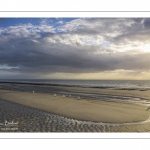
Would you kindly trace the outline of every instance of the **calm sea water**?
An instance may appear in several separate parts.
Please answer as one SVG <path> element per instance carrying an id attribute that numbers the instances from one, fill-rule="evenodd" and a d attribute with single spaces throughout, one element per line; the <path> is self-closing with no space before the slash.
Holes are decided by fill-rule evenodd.
<path id="1" fill-rule="evenodd" d="M 150 89 L 150 80 L 44 80 L 40 79 L 36 80 L 30 79 L 18 80 L 12 79 L 14 80 L 0 80 L 0 82 L 4 82 L 4 81 L 8 82 L 31 83 L 46 84 L 53 85 L 70 86 L 85 87 L 104 88 L 127 89 Z"/>

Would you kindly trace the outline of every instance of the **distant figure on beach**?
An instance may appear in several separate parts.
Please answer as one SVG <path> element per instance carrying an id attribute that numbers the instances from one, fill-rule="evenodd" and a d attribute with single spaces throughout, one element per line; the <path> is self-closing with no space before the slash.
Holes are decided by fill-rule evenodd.
<path id="1" fill-rule="evenodd" d="M 13 90 L 13 89 L 12 88 L 12 90 Z"/>
<path id="2" fill-rule="evenodd" d="M 71 93 L 70 96 L 68 97 L 71 97 Z"/>
<path id="3" fill-rule="evenodd" d="M 53 95 L 56 97 L 56 94 Z"/>
<path id="4" fill-rule="evenodd" d="M 62 96 L 65 97 L 65 95 Z"/>
<path id="5" fill-rule="evenodd" d="M 78 96 L 77 98 L 79 101 L 80 97 L 80 96 Z"/>
<path id="6" fill-rule="evenodd" d="M 149 106 L 146 111 L 148 111 L 150 108 Z"/>
<path id="7" fill-rule="evenodd" d="M 34 91 L 33 92 L 34 94 Z"/>

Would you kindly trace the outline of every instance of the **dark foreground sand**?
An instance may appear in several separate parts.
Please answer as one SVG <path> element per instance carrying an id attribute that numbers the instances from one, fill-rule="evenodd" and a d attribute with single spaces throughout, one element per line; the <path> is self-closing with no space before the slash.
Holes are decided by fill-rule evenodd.
<path id="1" fill-rule="evenodd" d="M 6 121 L 4 120 L 18 122 L 16 126 L 16 131 L 15 128 L 11 131 L 21 132 L 25 131 L 34 132 L 49 132 L 47 131 L 54 132 L 145 132 L 150 131 L 150 124 L 149 122 L 150 112 L 146 110 L 148 106 L 133 104 L 113 102 L 107 102 L 98 100 L 88 99 L 82 99 L 78 100 L 75 98 L 71 98 L 67 97 L 59 96 L 54 97 L 53 95 L 36 93 L 24 92 L 5 90 L 4 91 L 1 87 L 0 92 L 0 123 Z M 1 126 L 1 132 L 5 132 L 5 126 Z M 143 92 L 143 97 L 148 97 L 148 93 L 147 96 L 143 90 L 139 95 Z M 135 90 L 133 93 L 128 93 L 134 95 Z M 123 94 L 123 92 L 119 94 Z"/>

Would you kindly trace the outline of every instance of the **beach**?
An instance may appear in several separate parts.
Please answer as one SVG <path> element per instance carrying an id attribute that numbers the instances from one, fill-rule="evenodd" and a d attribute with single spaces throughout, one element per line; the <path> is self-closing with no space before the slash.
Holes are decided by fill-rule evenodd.
<path id="1" fill-rule="evenodd" d="M 14 130 L 13 132 L 146 132 L 150 131 L 150 122 L 149 124 L 150 111 L 146 111 L 149 105 L 130 103 L 121 102 L 115 101 L 106 101 L 94 98 L 96 97 L 90 98 L 82 97 L 81 96 L 79 100 L 76 96 L 73 96 L 58 94 L 57 93 L 55 97 L 53 92 L 48 93 L 44 93 L 32 91 L 33 85 L 21 85 L 25 88 L 30 87 L 30 91 L 25 90 L 20 91 L 13 89 L 7 89 L 1 86 L 0 89 L 0 110 L 3 115 L 3 117 L 1 113 L 1 123 L 6 119 L 10 121 L 14 119 L 14 122 L 18 120 L 18 130 Z M 61 91 L 79 93 L 103 94 L 107 94 L 115 96 L 122 96 L 139 97 L 148 100 L 150 99 L 150 90 L 143 91 L 137 90 L 126 90 L 108 89 L 86 88 L 76 87 L 48 86 L 44 86 L 41 88 L 51 88 L 51 91 Z M 25 129 L 25 126 L 28 126 L 27 122 L 30 124 L 30 128 Z M 37 121 L 39 116 L 41 121 L 40 123 Z M 9 110 L 5 107 L 9 104 Z M 18 116 L 23 111 L 22 115 Z M 11 114 L 12 109 L 13 113 Z M 14 116 L 11 115 L 13 114 L 14 112 Z M 38 85 L 34 85 L 36 87 Z M 25 121 L 27 119 L 28 121 Z"/>

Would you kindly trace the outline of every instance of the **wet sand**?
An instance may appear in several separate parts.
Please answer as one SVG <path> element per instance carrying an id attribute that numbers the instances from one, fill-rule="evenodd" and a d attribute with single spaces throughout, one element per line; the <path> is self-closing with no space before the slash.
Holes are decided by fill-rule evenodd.
<path id="1" fill-rule="evenodd" d="M 71 87 L 55 86 L 44 86 L 42 87 L 47 87 L 60 91 L 75 92 L 79 93 L 96 94 L 102 94 L 115 95 L 115 96 L 117 95 L 124 96 L 139 97 L 144 99 L 148 99 L 150 102 L 150 90 L 140 90 L 136 89 L 138 90 L 126 89 L 127 90 L 121 89 L 117 89 L 101 88 L 87 88 L 75 87 Z M 31 85 L 30 85 L 31 87 L 33 86 Z"/>
<path id="2" fill-rule="evenodd" d="M 149 121 L 142 122 L 149 119 L 150 115 L 150 111 L 146 111 L 148 106 L 133 104 L 113 102 L 109 102 L 92 99 L 82 99 L 78 100 L 77 98 L 71 97 L 71 98 L 60 95 L 55 96 L 51 94 L 45 94 L 37 93 L 25 92 L 6 90 L 2 88 L 0 90 L 0 102 L 1 122 L 8 118 L 11 120 L 16 118 L 17 119 L 16 115 L 22 114 L 23 115 L 18 117 L 20 126 L 17 132 L 24 132 L 22 131 L 29 132 L 48 132 L 46 131 L 55 132 L 146 132 L 150 131 L 150 125 Z M 37 126 L 34 122 L 39 117 L 40 119 L 42 124 L 38 129 L 28 129 L 27 122 L 30 122 L 30 127 L 33 126 L 33 128 Z M 148 91 L 140 91 L 139 97 L 142 92 L 144 93 L 141 96 L 149 98 L 148 94 L 144 94 Z M 125 93 L 126 95 L 130 94 L 134 95 L 133 91 L 126 91 L 126 92 L 119 93 L 123 95 Z M 58 128 L 53 127 L 54 123 L 51 124 L 54 114 L 56 114 L 54 121 L 56 127 L 58 124 Z M 46 124 L 46 116 L 50 116 L 51 116 Z M 80 88 L 86 92 L 90 92 L 84 88 Z M 69 125 L 64 122 L 65 118 L 69 123 Z M 109 92 L 106 88 L 104 92 Z M 73 88 L 69 88 L 67 89 L 73 90 Z M 100 89 L 101 93 L 103 89 Z M 8 110 L 8 104 L 10 108 Z M 12 115 L 14 117 L 8 117 Z M 43 131 L 41 127 L 41 126 L 43 126 Z M 39 111 L 41 113 L 36 113 Z M 24 130 L 21 128 L 24 127 Z"/>

